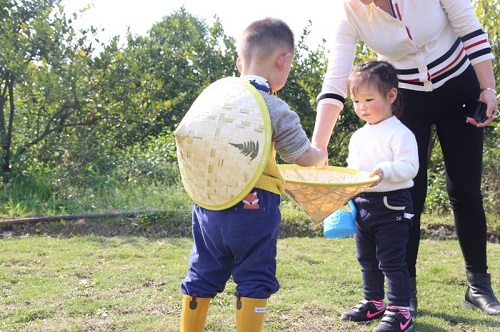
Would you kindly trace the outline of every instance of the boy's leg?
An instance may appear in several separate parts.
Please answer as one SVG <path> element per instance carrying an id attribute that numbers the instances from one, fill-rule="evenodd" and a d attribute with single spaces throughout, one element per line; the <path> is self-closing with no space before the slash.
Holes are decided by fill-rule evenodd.
<path id="1" fill-rule="evenodd" d="M 193 209 L 193 217 L 192 224 L 194 244 L 191 250 L 189 262 L 189 268 L 186 276 L 181 283 L 181 290 L 184 295 L 183 300 L 180 332 L 194 332 L 203 331 L 208 310 L 210 299 L 223 290 L 227 281 L 230 276 L 230 266 L 233 258 L 230 251 L 228 253 L 223 247 L 221 229 L 226 228 L 220 224 L 230 219 L 230 215 L 223 212 L 217 213 L 203 209 L 196 205 Z"/>
<path id="2" fill-rule="evenodd" d="M 267 299 L 279 289 L 279 283 L 276 276 L 276 264 L 277 242 L 281 217 L 279 209 L 280 196 L 260 189 L 254 189 L 258 198 L 259 209 L 248 210 L 237 207 L 235 212 L 238 216 L 236 221 L 227 232 L 227 242 L 232 248 L 234 255 L 234 259 L 231 271 L 236 287 L 236 318 L 237 332 L 260 332 L 263 328 L 266 309 Z"/>
<path id="3" fill-rule="evenodd" d="M 191 296 L 187 295 L 183 295 L 183 299 L 181 319 L 180 332 L 203 332 L 210 302 L 210 298 L 197 298 L 196 295 Z"/>
<path id="4" fill-rule="evenodd" d="M 266 299 L 279 290 L 280 286 L 276 276 L 276 267 L 277 243 L 281 218 L 279 208 L 280 196 L 261 189 L 254 189 L 258 196 L 259 209 L 249 210 L 237 207 L 235 211 L 236 218 L 235 222 L 226 232 L 226 243 L 231 247 L 234 257 L 231 268 L 231 273 L 236 286 L 236 292 L 242 297 L 258 299 Z"/>
<path id="5" fill-rule="evenodd" d="M 237 332 L 259 332 L 263 330 L 264 319 L 266 311 L 267 299 L 259 299 L 243 297 L 236 295 L 236 318 Z"/>
<path id="6" fill-rule="evenodd" d="M 193 245 L 190 253 L 188 273 L 181 283 L 181 290 L 184 295 L 197 294 L 198 297 L 205 298 L 212 298 L 218 293 L 223 291 L 227 282 L 230 277 L 230 268 L 234 257 L 230 249 L 225 247 L 224 240 L 224 230 L 233 220 L 232 213 L 225 211 L 209 211 L 195 205 L 193 209 L 192 225 L 193 241 Z"/>

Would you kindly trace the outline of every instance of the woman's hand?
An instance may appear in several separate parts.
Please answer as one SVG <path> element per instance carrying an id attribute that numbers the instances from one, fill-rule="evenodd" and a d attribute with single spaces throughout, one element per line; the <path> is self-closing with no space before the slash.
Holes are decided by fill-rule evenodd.
<path id="1" fill-rule="evenodd" d="M 486 103 L 487 107 L 486 114 L 488 117 L 486 121 L 479 123 L 472 118 L 467 118 L 466 122 L 473 125 L 477 127 L 485 127 L 492 123 L 493 120 L 499 116 L 498 104 L 496 91 L 492 89 L 483 89 L 480 94 L 479 100 Z"/>
<path id="2" fill-rule="evenodd" d="M 467 118 L 466 122 L 478 127 L 485 127 L 489 125 L 495 118 L 499 116 L 498 109 L 498 105 L 497 94 L 495 90 L 496 82 L 493 70 L 492 61 L 490 60 L 486 60 L 473 65 L 480 85 L 482 89 L 479 96 L 479 100 L 487 104 L 486 114 L 488 118 L 485 122 L 479 123 L 473 119 Z"/>

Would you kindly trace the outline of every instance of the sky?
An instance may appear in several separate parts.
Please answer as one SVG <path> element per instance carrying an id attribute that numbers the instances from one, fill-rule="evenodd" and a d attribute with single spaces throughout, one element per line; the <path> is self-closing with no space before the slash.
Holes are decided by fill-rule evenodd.
<path id="1" fill-rule="evenodd" d="M 331 4 L 325 7 L 325 2 L 321 2 L 320 6 L 308 6 L 306 2 L 292 5 L 290 0 L 254 0 L 250 1 L 206 0 L 117 0 L 62 0 L 66 13 L 73 13 L 89 4 L 92 8 L 76 21 L 74 26 L 78 28 L 93 25 L 97 27 L 104 28 L 105 32 L 100 32 L 101 40 L 106 43 L 112 37 L 117 35 L 124 36 L 129 27 L 133 35 L 145 35 L 154 23 L 161 21 L 165 17 L 184 6 L 187 12 L 206 22 L 209 26 L 213 23 L 215 14 L 219 17 L 226 34 L 233 37 L 237 40 L 245 27 L 254 20 L 269 16 L 280 18 L 287 22 L 294 32 L 297 41 L 310 20 L 312 22 L 311 33 L 308 39 L 309 46 L 318 46 L 323 38 L 328 41 L 329 26 L 333 19 Z M 319 5 L 319 1 L 311 2 Z"/>

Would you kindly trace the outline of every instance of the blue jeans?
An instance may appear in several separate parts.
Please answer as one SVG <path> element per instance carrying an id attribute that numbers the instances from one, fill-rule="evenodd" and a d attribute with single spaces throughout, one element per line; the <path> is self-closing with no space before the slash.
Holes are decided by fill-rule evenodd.
<path id="1" fill-rule="evenodd" d="M 245 209 L 243 201 L 227 210 L 217 211 L 210 211 L 195 204 L 193 209 L 192 226 L 194 243 L 190 254 L 189 267 L 186 276 L 181 285 L 181 289 L 184 294 L 190 295 L 194 294 L 203 298 L 213 297 L 219 292 L 223 291 L 231 275 L 236 285 L 236 292 L 243 297 L 266 299 L 279 290 L 280 285 L 276 277 L 276 266 L 277 244 L 281 214 L 279 209 L 280 201 L 280 196 L 271 192 L 259 189 L 253 189 L 258 198 L 258 209 Z"/>
<path id="2" fill-rule="evenodd" d="M 363 295 L 366 300 L 384 300 L 384 276 L 387 283 L 387 298 L 390 305 L 409 307 L 410 295 L 410 284 L 407 266 L 405 258 L 406 248 L 413 210 L 410 191 L 404 189 L 390 192 L 374 193 L 364 193 L 359 195 L 354 199 L 358 212 L 356 223 L 356 232 L 355 237 L 357 252 L 357 259 L 361 266 L 363 282 Z"/>

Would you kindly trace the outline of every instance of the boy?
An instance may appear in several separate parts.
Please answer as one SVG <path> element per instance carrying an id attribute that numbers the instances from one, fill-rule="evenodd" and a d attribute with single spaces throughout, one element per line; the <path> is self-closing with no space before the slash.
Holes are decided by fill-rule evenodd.
<path id="1" fill-rule="evenodd" d="M 274 94 L 285 85 L 290 72 L 294 55 L 294 36 L 288 25 L 279 19 L 267 18 L 252 22 L 244 31 L 238 51 L 237 67 L 243 79 L 253 85 L 259 92 L 265 102 L 270 118 L 272 133 L 272 144 L 268 152 L 269 158 L 262 173 L 246 197 L 235 205 L 223 210 L 210 210 L 195 203 L 192 220 L 194 244 L 191 252 L 188 272 L 180 287 L 184 295 L 180 331 L 203 331 L 210 301 L 218 292 L 222 292 L 231 275 L 236 285 L 236 323 L 238 332 L 262 331 L 267 298 L 279 289 L 279 283 L 276 277 L 276 249 L 281 216 L 279 208 L 281 192 L 283 193 L 284 181 L 278 170 L 275 157 L 277 151 L 283 160 L 303 166 L 311 166 L 322 165 L 325 157 L 322 151 L 312 147 L 300 123 L 298 115 L 290 109 L 286 103 Z"/>

